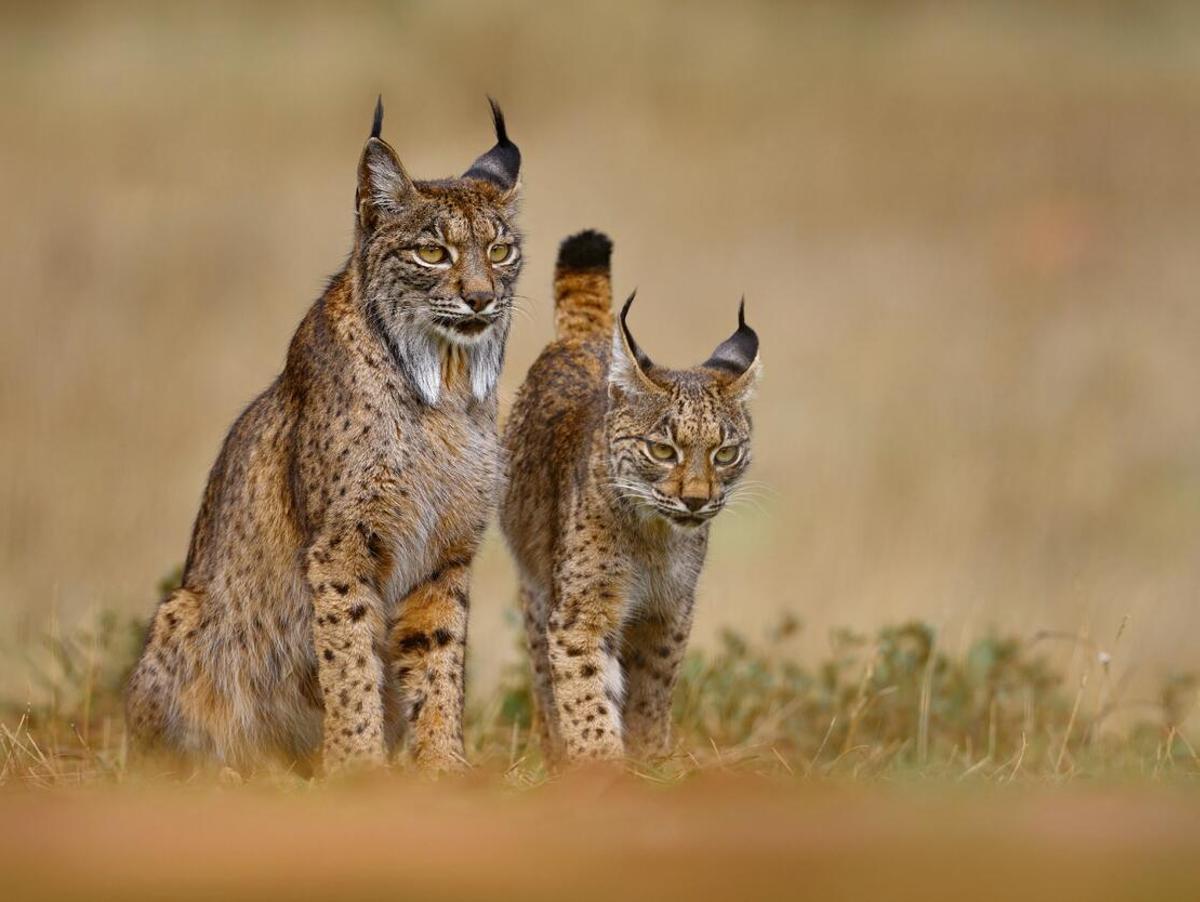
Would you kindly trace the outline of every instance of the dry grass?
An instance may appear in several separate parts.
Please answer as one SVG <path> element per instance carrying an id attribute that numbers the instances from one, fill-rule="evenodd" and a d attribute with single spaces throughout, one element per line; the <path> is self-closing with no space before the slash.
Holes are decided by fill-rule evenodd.
<path id="1" fill-rule="evenodd" d="M 1131 697 L 1116 642 L 1100 644 L 1079 637 L 1045 634 L 1029 638 L 987 636 L 977 639 L 962 656 L 941 650 L 935 630 L 917 621 L 884 629 L 870 637 L 840 629 L 832 638 L 833 654 L 811 667 L 800 663 L 795 651 L 799 623 L 787 618 L 759 643 L 726 631 L 716 652 L 693 652 L 685 663 L 675 703 L 676 751 L 667 761 L 629 763 L 630 773 L 650 783 L 677 784 L 709 772 L 770 776 L 805 781 L 916 781 L 989 783 L 1139 780 L 1193 782 L 1200 774 L 1200 761 L 1187 720 L 1197 704 L 1198 676 L 1184 673 L 1167 679 L 1152 698 Z M 121 715 L 121 689 L 142 642 L 140 622 L 108 613 L 92 627 L 64 635 L 48 634 L 25 659 L 44 703 L 0 698 L 0 786 L 53 787 L 123 783 L 149 776 L 126 771 Z M 536 787 L 549 779 L 534 738 L 527 666 L 510 665 L 496 689 L 471 706 L 467 731 L 469 756 L 481 772 L 514 787 Z M 1068 642 L 1081 651 L 1071 671 L 1056 670 L 1046 652 L 1056 642 Z M 266 771 L 250 776 L 258 782 L 302 786 L 308 781 L 284 772 Z"/>
<path id="2" fill-rule="evenodd" d="M 1078 671 L 1056 672 L 1038 649 L 1064 637 L 980 638 L 963 658 L 942 653 L 931 628 L 914 622 L 868 638 L 840 632 L 833 656 L 811 670 L 796 663 L 794 621 L 784 621 L 760 644 L 727 633 L 718 652 L 689 657 L 676 703 L 677 750 L 670 760 L 550 777 L 531 741 L 529 688 L 523 667 L 506 673 L 494 695 L 472 709 L 467 736 L 474 772 L 432 787 L 400 772 L 337 785 L 317 785 L 285 771 L 270 769 L 233 782 L 225 775 L 185 775 L 182 783 L 125 768 L 118 691 L 139 645 L 139 627 L 109 615 L 93 630 L 47 638 L 33 662 L 51 702 L 42 707 L 9 703 L 0 714 L 0 866 L 6 898 L 277 898 L 336 894 L 356 897 L 577 899 L 738 898 L 896 898 L 1059 899 L 1066 885 L 1076 899 L 1191 899 L 1200 888 L 1199 757 L 1180 724 L 1196 701 L 1196 679 L 1176 677 L 1142 705 L 1112 679 L 1115 646 L 1082 645 Z"/>

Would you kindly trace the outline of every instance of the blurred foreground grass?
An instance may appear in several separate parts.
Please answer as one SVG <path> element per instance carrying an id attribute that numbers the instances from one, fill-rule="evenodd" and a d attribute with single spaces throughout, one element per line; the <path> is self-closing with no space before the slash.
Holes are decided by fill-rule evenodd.
<path id="1" fill-rule="evenodd" d="M 473 771 L 432 785 L 398 771 L 327 785 L 274 769 L 242 781 L 195 776 L 166 782 L 125 767 L 120 689 L 142 642 L 141 622 L 109 612 L 85 628 L 48 634 L 27 654 L 29 697 L 5 699 L 0 712 L 0 892 L 5 899 L 413 898 L 418 899 L 753 899 L 1194 900 L 1200 892 L 1200 762 L 1186 720 L 1196 705 L 1196 678 L 1182 673 L 1165 680 L 1156 698 L 1129 697 L 1117 635 L 1107 644 L 1069 635 L 980 636 L 960 655 L 943 650 L 932 628 L 916 621 L 862 635 L 843 630 L 831 637 L 831 655 L 809 667 L 796 652 L 800 623 L 786 618 L 758 642 L 728 631 L 715 650 L 689 655 L 675 701 L 676 751 L 670 760 L 550 776 L 531 737 L 532 711 L 524 661 L 470 706 L 467 736 Z M 1075 650 L 1067 666 L 1055 666 L 1060 643 Z"/>
<path id="2" fill-rule="evenodd" d="M 536 900 L 644 899 L 1013 900 L 1195 900 L 1200 889 L 1200 808 L 1189 794 L 1141 788 L 1076 786 L 1055 791 L 975 790 L 911 794 L 705 775 L 667 793 L 625 776 L 581 774 L 534 792 L 507 794 L 467 783 L 431 786 L 391 780 L 271 796 L 233 788 L 75 792 L 49 803 L 41 796 L 9 796 L 0 807 L 0 890 L 6 899 L 509 899 Z"/>

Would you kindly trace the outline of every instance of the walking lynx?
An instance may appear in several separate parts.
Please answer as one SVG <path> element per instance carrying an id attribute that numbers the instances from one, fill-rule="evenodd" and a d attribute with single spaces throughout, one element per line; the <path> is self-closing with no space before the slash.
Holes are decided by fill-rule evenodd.
<path id="1" fill-rule="evenodd" d="M 501 508 L 501 523 L 518 564 L 543 747 L 550 760 L 660 755 L 669 749 L 671 696 L 691 626 L 696 583 L 705 557 L 710 520 L 723 508 L 751 459 L 747 402 L 759 374 L 758 339 L 739 311 L 739 328 L 704 364 L 684 371 L 657 367 L 635 342 L 625 320 L 633 299 L 627 300 L 615 329 L 611 309 L 610 242 L 603 234 L 585 232 L 567 239 L 560 248 L 555 281 L 557 338 L 539 355 L 521 388 L 503 438 L 510 458 L 510 479 Z"/>
<path id="2" fill-rule="evenodd" d="M 414 181 L 381 135 L 382 104 L 359 162 L 354 243 L 349 259 L 305 317 L 291 343 L 282 374 L 236 421 L 211 472 L 178 589 L 160 603 L 128 689 L 127 716 L 134 743 L 243 769 L 271 756 L 311 762 L 322 747 L 325 770 L 382 762 L 406 730 L 417 765 L 434 769 L 457 768 L 463 761 L 462 725 L 469 567 L 499 490 L 496 385 L 509 328 L 514 285 L 521 266 L 521 238 L 514 224 L 520 156 L 493 101 L 496 144 L 457 179 Z"/>

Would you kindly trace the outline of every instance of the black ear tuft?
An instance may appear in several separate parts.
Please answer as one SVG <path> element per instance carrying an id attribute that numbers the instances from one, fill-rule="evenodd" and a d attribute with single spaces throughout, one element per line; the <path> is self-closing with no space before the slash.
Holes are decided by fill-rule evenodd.
<path id="1" fill-rule="evenodd" d="M 498 144 L 508 146 L 513 146 L 507 135 L 506 125 L 503 113 L 497 101 L 489 95 L 486 96 L 493 116 L 493 122 Z"/>
<path id="2" fill-rule="evenodd" d="M 626 301 L 620 313 L 620 323 L 625 342 L 638 368 L 645 375 L 653 366 L 652 362 L 636 343 L 629 329 L 627 322 L 627 314 L 636 296 L 636 288 Z"/>
<path id="3" fill-rule="evenodd" d="M 759 345 L 757 333 L 746 324 L 744 313 L 744 297 L 739 307 L 738 318 L 738 329 L 731 337 L 717 347 L 713 354 L 702 366 L 726 371 L 740 376 L 748 370 L 757 358 Z"/>
<path id="4" fill-rule="evenodd" d="M 370 138 L 380 138 L 381 134 L 383 117 L 383 112 L 382 95 L 380 94 L 377 99 L 377 103 L 374 112 L 372 128 Z"/>
<path id="5" fill-rule="evenodd" d="M 560 244 L 556 267 L 567 271 L 589 270 L 598 270 L 606 272 L 610 269 L 612 242 L 604 233 L 589 229 L 568 237 Z"/>
<path id="6" fill-rule="evenodd" d="M 519 175 L 521 157 L 519 149 L 508 137 L 504 115 L 498 103 L 489 95 L 488 99 L 492 113 L 497 142 L 488 152 L 477 158 L 468 170 L 463 174 L 463 178 L 473 178 L 488 181 L 507 191 L 516 185 Z"/>

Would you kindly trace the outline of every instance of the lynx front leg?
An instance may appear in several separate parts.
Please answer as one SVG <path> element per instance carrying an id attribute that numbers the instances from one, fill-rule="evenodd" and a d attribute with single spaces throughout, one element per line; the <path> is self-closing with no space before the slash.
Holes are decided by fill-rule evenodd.
<path id="1" fill-rule="evenodd" d="M 664 756 L 670 752 L 672 697 L 691 627 L 692 607 L 690 601 L 676 609 L 654 612 L 632 623 L 625 629 L 621 663 L 628 683 L 624 707 L 625 737 L 630 755 L 646 758 Z"/>
<path id="2" fill-rule="evenodd" d="M 363 562 L 355 552 L 354 530 L 337 538 L 320 538 L 308 552 L 307 576 L 313 595 L 313 636 L 318 665 L 318 675 L 324 706 L 324 766 L 327 774 L 358 766 L 382 765 L 385 761 L 382 697 L 383 666 L 375 648 L 385 633 L 381 600 L 362 571 Z"/>
<path id="3" fill-rule="evenodd" d="M 414 590 L 401 602 L 390 639 L 392 674 L 398 685 L 403 712 L 408 724 L 409 749 L 415 763 L 425 771 L 456 771 L 466 767 L 463 732 L 463 712 L 465 689 L 465 657 L 469 601 L 469 560 L 464 559 L 448 565 Z"/>
<path id="4" fill-rule="evenodd" d="M 623 756 L 621 712 L 623 679 L 616 651 L 620 607 L 617 592 L 610 584 L 575 588 L 563 587 L 559 606 L 548 617 L 547 639 L 558 733 L 567 759 L 611 759 Z"/>

